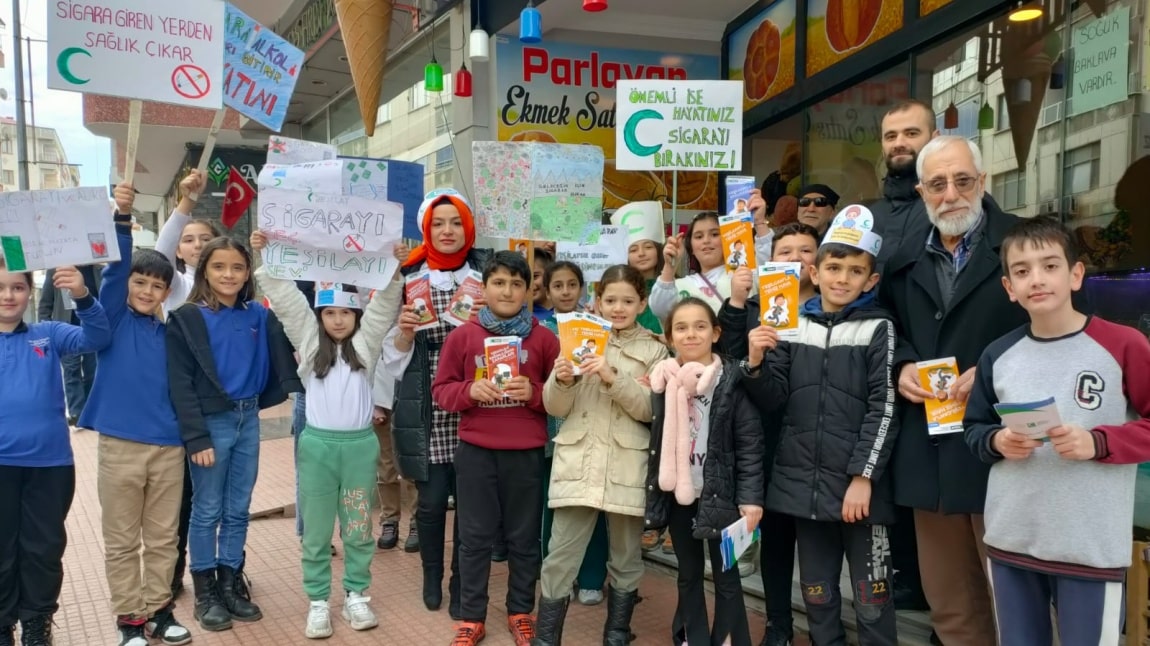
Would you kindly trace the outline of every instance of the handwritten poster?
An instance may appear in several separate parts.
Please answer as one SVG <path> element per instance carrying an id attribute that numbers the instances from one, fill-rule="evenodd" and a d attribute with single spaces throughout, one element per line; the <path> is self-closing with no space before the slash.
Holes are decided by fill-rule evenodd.
<path id="1" fill-rule="evenodd" d="M 556 260 L 573 262 L 581 267 L 585 281 L 589 283 L 597 282 L 610 266 L 628 263 L 627 231 L 621 226 L 600 225 L 597 241 L 584 243 L 559 241 L 556 245 Z"/>
<path id="2" fill-rule="evenodd" d="M 618 83 L 616 167 L 625 170 L 696 170 L 739 171 L 742 167 L 743 81 L 696 81 L 626 80 Z"/>
<path id="3" fill-rule="evenodd" d="M 226 7 L 224 42 L 225 47 L 223 77 L 224 104 L 278 133 L 281 129 L 304 59 L 304 53 L 271 30 L 266 28 L 229 3 Z"/>
<path id="4" fill-rule="evenodd" d="M 273 135 L 269 138 L 267 163 L 284 165 L 337 159 L 337 148 L 332 145 Z"/>
<path id="5" fill-rule="evenodd" d="M 338 282 L 379 289 L 387 287 L 399 265 L 394 256 L 394 245 L 402 239 L 403 207 L 397 203 L 368 200 L 360 197 L 267 188 L 261 190 L 258 211 L 259 227 L 269 238 L 262 257 L 270 275 L 284 279 Z"/>
<path id="6" fill-rule="evenodd" d="M 271 188 L 307 192 L 318 192 L 330 194 L 341 194 L 342 162 L 338 160 L 328 160 L 326 161 L 310 162 L 288 165 L 266 164 L 261 168 L 257 180 L 257 186 L 260 192 Z"/>
<path id="7" fill-rule="evenodd" d="M 101 187 L 76 188 L 13 192 L 0 192 L 0 245 L 9 271 L 32 271 L 64 266 L 120 261 L 114 225 L 110 211 L 107 190 Z"/>
<path id="8" fill-rule="evenodd" d="M 93 0 L 89 2 L 49 2 L 47 28 L 48 88 L 208 108 L 221 108 L 223 101 L 224 34 L 225 6 L 224 0 L 198 0 L 191 6 L 178 7 L 173 3 L 159 3 L 154 0 Z"/>
<path id="9" fill-rule="evenodd" d="M 424 196 L 424 168 L 420 163 L 383 159 L 348 157 L 339 157 L 342 168 L 342 193 L 375 200 L 384 200 L 401 204 L 404 208 L 404 221 L 403 238 L 417 240 L 423 239 L 418 225 L 418 211 Z"/>
<path id="10" fill-rule="evenodd" d="M 604 160 L 602 150 L 596 146 L 580 145 L 483 141 L 473 143 L 474 182 L 478 233 L 492 237 L 541 240 L 582 241 L 589 226 L 596 227 L 602 220 L 603 170 Z"/>
<path id="11" fill-rule="evenodd" d="M 1073 72 L 1070 76 L 1070 117 L 1126 100 L 1128 93 L 1128 79 L 1130 32 L 1130 7 L 1117 7 L 1102 17 L 1074 29 L 1073 40 Z"/>

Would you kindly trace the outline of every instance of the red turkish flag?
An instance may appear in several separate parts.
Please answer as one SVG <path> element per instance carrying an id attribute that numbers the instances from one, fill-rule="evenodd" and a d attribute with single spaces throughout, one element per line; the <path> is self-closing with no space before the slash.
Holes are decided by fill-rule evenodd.
<path id="1" fill-rule="evenodd" d="M 254 191 L 246 180 L 233 166 L 230 170 L 224 196 L 223 210 L 221 220 L 225 227 L 231 229 L 244 215 L 254 197 Z"/>

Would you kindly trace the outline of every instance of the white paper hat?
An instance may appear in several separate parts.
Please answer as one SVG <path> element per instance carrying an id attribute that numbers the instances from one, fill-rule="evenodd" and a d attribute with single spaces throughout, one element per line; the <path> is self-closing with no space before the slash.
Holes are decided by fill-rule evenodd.
<path id="1" fill-rule="evenodd" d="M 874 215 L 867 207 L 855 204 L 844 207 L 834 218 L 827 231 L 821 244 L 836 243 L 849 245 L 877 256 L 881 248 L 882 242 L 881 236 L 873 232 L 874 224 Z"/>
<path id="2" fill-rule="evenodd" d="M 662 203 L 658 201 L 641 201 L 628 203 L 617 209 L 611 216 L 610 220 L 612 225 L 623 227 L 627 233 L 627 247 L 640 241 L 648 240 L 660 244 L 664 243 L 666 239 L 664 225 Z"/>
<path id="3" fill-rule="evenodd" d="M 362 301 L 358 293 L 345 291 L 340 283 L 320 282 L 316 284 L 314 308 L 327 307 L 339 307 L 351 309 L 362 309 Z"/>

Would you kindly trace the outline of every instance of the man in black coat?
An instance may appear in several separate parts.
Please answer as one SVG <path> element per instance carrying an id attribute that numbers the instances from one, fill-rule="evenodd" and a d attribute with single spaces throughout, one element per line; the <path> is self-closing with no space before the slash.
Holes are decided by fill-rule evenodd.
<path id="1" fill-rule="evenodd" d="M 904 239 L 897 252 L 888 261 L 881 298 L 899 322 L 900 341 L 895 360 L 902 403 L 900 413 L 901 428 L 892 460 L 896 502 L 913 508 L 922 581 L 938 636 L 946 646 L 983 646 L 996 643 L 992 608 L 987 586 L 982 516 L 989 470 L 967 448 L 961 434 L 928 435 L 923 400 L 935 396 L 920 383 L 915 362 L 955 357 L 960 373 L 948 396 L 963 402 L 970 392 L 978 359 L 988 344 L 1027 321 L 1026 313 L 1009 299 L 1002 286 L 999 254 L 1004 234 L 1018 219 L 1002 211 L 985 192 L 985 177 L 978 148 L 962 137 L 941 136 L 930 141 L 917 156 L 918 188 L 929 224 L 925 236 Z"/>

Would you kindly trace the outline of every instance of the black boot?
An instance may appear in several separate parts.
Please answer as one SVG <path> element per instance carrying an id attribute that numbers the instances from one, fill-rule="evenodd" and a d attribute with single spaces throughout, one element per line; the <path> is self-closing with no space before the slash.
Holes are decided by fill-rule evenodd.
<path id="1" fill-rule="evenodd" d="M 6 626 L 0 626 L 0 646 L 15 646 L 14 635 L 15 625 L 8 625 Z"/>
<path id="2" fill-rule="evenodd" d="M 52 629 L 52 615 L 40 615 L 30 619 L 21 621 L 22 630 L 21 641 L 22 646 L 53 646 Z"/>
<path id="3" fill-rule="evenodd" d="M 262 619 L 262 613 L 259 607 L 250 601 L 250 594 L 243 579 L 242 572 L 220 564 L 217 568 L 218 582 L 222 600 L 227 611 L 234 620 L 244 622 L 253 622 Z"/>
<path id="4" fill-rule="evenodd" d="M 213 569 L 200 572 L 192 571 L 193 586 L 195 597 L 195 604 L 194 617 L 205 631 L 222 631 L 232 628 L 232 622 L 231 617 L 223 603 L 216 578 L 216 573 Z"/>
<path id="5" fill-rule="evenodd" d="M 610 586 L 608 590 L 608 600 L 607 617 L 605 625 L 603 642 L 604 646 L 628 646 L 631 640 L 630 626 L 634 607 L 638 599 L 638 591 L 622 592 Z"/>
<path id="6" fill-rule="evenodd" d="M 563 628 L 569 602 L 569 597 L 558 599 L 551 599 L 540 597 L 536 622 L 536 637 L 532 642 L 532 646 L 561 646 Z"/>
<path id="7" fill-rule="evenodd" d="M 455 621 L 462 621 L 460 585 L 459 577 L 457 573 L 453 573 L 450 578 L 448 587 L 449 591 L 449 614 L 451 619 Z"/>
<path id="8" fill-rule="evenodd" d="M 429 567 L 425 566 L 423 569 L 423 601 L 427 609 L 431 611 L 436 611 L 442 606 L 442 581 L 443 573 L 442 566 L 438 567 Z"/>

